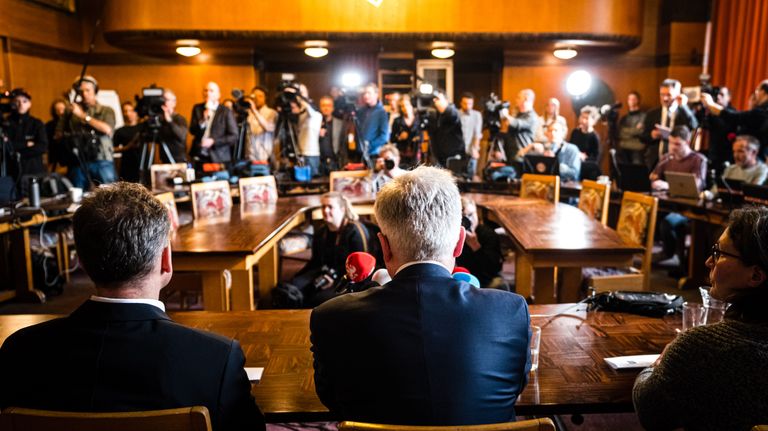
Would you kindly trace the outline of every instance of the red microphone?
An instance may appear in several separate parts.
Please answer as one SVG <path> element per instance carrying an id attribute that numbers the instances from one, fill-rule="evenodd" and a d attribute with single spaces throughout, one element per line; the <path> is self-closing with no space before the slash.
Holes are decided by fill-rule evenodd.
<path id="1" fill-rule="evenodd" d="M 363 290 L 371 286 L 370 280 L 376 265 L 376 260 L 374 256 L 365 252 L 353 252 L 347 256 L 345 267 L 346 273 L 336 293 L 345 293 Z"/>

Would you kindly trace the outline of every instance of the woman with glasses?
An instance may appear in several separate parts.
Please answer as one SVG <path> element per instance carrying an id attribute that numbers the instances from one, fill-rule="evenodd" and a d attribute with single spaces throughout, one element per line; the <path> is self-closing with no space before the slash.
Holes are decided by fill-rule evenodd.
<path id="1" fill-rule="evenodd" d="M 728 226 L 713 248 L 712 256 L 707 260 L 712 286 L 710 293 L 712 297 L 731 303 L 722 322 L 688 330 L 667 346 L 655 365 L 642 371 L 635 382 L 633 393 L 634 404 L 641 423 L 648 430 L 682 428 L 700 430 L 748 430 L 755 425 L 768 423 L 768 349 L 768 207 L 751 207 L 733 211 Z"/>

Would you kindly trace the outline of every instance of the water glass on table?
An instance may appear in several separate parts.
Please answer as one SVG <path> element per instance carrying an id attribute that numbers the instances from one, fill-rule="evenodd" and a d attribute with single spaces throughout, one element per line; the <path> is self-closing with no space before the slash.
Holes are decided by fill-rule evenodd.
<path id="1" fill-rule="evenodd" d="M 536 371 L 538 368 L 539 356 L 541 337 L 541 327 L 531 325 L 531 341 L 530 345 L 531 361 L 531 367 L 530 371 Z"/>
<path id="2" fill-rule="evenodd" d="M 703 324 L 705 310 L 703 304 L 697 303 L 684 302 L 682 310 L 682 331 L 684 331 Z"/>

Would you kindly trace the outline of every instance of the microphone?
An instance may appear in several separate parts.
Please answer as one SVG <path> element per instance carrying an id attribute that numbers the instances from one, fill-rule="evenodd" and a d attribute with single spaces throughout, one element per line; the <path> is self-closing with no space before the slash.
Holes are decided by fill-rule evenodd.
<path id="1" fill-rule="evenodd" d="M 454 272 L 452 277 L 457 280 L 466 282 L 472 286 L 480 289 L 480 283 L 478 279 L 473 275 L 468 272 Z"/>
<path id="2" fill-rule="evenodd" d="M 382 286 L 392 280 L 386 268 L 382 268 L 375 271 L 372 276 L 371 279 L 372 282 L 375 282 Z"/>
<path id="3" fill-rule="evenodd" d="M 355 252 L 348 255 L 345 266 L 346 272 L 335 292 L 340 294 L 361 291 L 373 286 L 371 277 L 375 269 L 376 261 L 374 256 L 365 252 Z"/>

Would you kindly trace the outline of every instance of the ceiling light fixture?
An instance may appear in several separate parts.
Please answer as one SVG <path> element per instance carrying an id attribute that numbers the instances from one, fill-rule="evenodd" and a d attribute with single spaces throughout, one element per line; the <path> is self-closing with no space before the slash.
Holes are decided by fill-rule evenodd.
<path id="1" fill-rule="evenodd" d="M 572 47 L 569 46 L 567 47 L 556 48 L 553 52 L 553 54 L 557 59 L 567 60 L 571 59 L 577 56 L 578 52 Z"/>
<path id="2" fill-rule="evenodd" d="M 311 57 L 316 58 L 320 58 L 326 56 L 329 52 L 327 48 L 328 44 L 327 41 L 314 40 L 312 41 L 305 41 L 305 54 Z"/>
<path id="3" fill-rule="evenodd" d="M 201 53 L 201 49 L 199 46 L 199 40 L 178 40 L 177 42 L 176 53 L 183 56 L 188 57 L 193 57 Z"/>
<path id="4" fill-rule="evenodd" d="M 433 42 L 432 47 L 431 54 L 435 57 L 441 59 L 445 59 L 453 57 L 455 53 L 454 46 L 453 42 Z"/>

